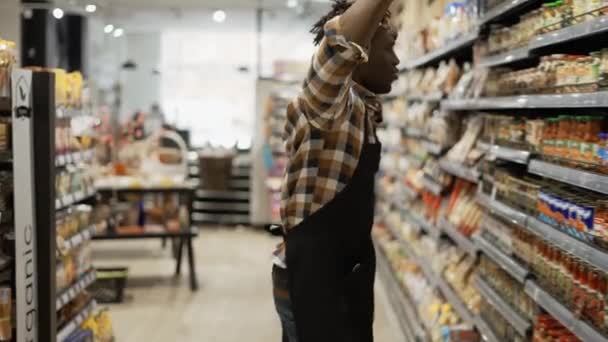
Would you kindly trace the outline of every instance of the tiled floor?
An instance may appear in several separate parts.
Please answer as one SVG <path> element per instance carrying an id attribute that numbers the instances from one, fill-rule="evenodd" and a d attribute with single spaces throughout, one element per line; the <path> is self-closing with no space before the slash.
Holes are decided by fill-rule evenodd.
<path id="1" fill-rule="evenodd" d="M 110 306 L 117 342 L 165 342 L 169 341 L 192 342 L 280 342 L 280 328 L 275 314 L 271 295 L 270 270 L 270 254 L 277 240 L 262 232 L 251 229 L 211 228 L 202 231 L 195 244 L 196 264 L 201 286 L 199 292 L 193 293 L 189 289 L 187 271 L 178 281 L 173 278 L 174 265 L 168 248 L 162 251 L 160 241 L 94 242 L 94 261 L 97 266 L 129 266 L 130 277 L 126 303 Z M 386 298 L 378 285 L 376 317 L 376 342 L 404 341 L 397 333 L 395 322 L 386 306 Z"/>

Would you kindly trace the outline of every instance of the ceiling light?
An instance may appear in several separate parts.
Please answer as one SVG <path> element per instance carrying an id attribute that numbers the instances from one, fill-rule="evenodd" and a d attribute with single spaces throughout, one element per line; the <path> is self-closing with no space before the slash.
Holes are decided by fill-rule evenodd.
<path id="1" fill-rule="evenodd" d="M 213 20 L 216 22 L 220 23 L 224 22 L 226 18 L 226 14 L 225 11 L 221 10 L 218 10 L 213 13 Z"/>
<path id="2" fill-rule="evenodd" d="M 63 10 L 59 8 L 55 8 L 52 12 L 53 16 L 57 19 L 59 19 L 63 18 L 64 14 L 64 12 Z"/>
<path id="3" fill-rule="evenodd" d="M 112 32 L 113 30 L 114 32 L 114 25 L 110 24 L 109 24 L 104 27 L 104 32 L 108 34 Z"/>
<path id="4" fill-rule="evenodd" d="M 97 6 L 94 4 L 87 4 L 85 8 L 86 12 L 90 13 L 94 13 L 97 9 Z"/>
<path id="5" fill-rule="evenodd" d="M 33 16 L 33 10 L 28 8 L 29 9 L 24 9 L 23 12 L 23 17 L 26 19 L 31 19 Z"/>
<path id="6" fill-rule="evenodd" d="M 113 36 L 117 38 L 122 36 L 124 34 L 124 30 L 121 28 L 116 28 L 114 31 Z"/>
<path id="7" fill-rule="evenodd" d="M 290 8 L 294 8 L 298 6 L 298 0 L 287 0 L 287 7 Z"/>

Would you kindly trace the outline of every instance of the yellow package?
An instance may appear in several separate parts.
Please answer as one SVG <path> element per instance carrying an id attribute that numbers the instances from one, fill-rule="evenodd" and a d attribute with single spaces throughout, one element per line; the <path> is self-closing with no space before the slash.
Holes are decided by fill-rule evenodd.
<path id="1" fill-rule="evenodd" d="M 67 78 L 67 74 L 65 70 L 59 69 L 50 69 L 55 75 L 55 92 L 56 106 L 64 107 L 68 105 L 68 100 L 69 84 Z"/>
<path id="2" fill-rule="evenodd" d="M 69 90 L 70 90 L 68 100 L 71 107 L 77 108 L 81 107 L 82 100 L 82 96 L 83 78 L 80 72 L 76 71 L 68 74 Z"/>

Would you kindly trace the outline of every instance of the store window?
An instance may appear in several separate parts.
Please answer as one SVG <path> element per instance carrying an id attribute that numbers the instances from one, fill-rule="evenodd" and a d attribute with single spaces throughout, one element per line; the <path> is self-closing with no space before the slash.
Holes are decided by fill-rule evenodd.
<path id="1" fill-rule="evenodd" d="M 238 143 L 242 146 L 248 145 L 252 138 L 255 101 L 255 30 L 246 23 L 239 22 L 237 27 L 214 31 L 184 31 L 172 30 L 164 32 L 161 39 L 162 83 L 161 90 L 162 106 L 168 121 L 180 127 L 187 127 L 191 130 L 194 147 L 208 144 L 226 146 L 232 146 Z"/>

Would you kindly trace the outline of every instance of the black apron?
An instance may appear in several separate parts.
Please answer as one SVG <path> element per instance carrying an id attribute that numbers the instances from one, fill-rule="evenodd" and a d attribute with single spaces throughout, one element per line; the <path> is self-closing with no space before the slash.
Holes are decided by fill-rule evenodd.
<path id="1" fill-rule="evenodd" d="M 299 342 L 373 342 L 374 288 L 376 259 L 371 234 L 374 217 L 375 199 L 375 175 L 379 168 L 381 149 L 380 143 L 372 144 L 368 142 L 367 117 L 365 120 L 364 142 L 359 162 L 350 183 L 332 200 L 292 229 L 286 234 L 286 258 L 289 292 L 293 308 Z"/>

